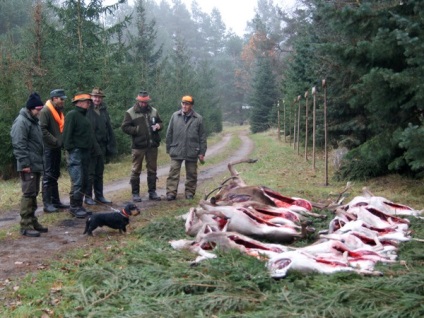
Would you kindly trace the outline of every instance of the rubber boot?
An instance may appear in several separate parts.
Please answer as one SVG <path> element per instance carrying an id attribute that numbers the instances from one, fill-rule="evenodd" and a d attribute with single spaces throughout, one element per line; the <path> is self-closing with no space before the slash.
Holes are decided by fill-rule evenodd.
<path id="1" fill-rule="evenodd" d="M 94 193 L 96 201 L 105 204 L 109 204 L 113 202 L 111 201 L 106 199 L 103 194 L 103 182 L 102 180 L 98 180 L 94 182 Z"/>
<path id="2" fill-rule="evenodd" d="M 58 209 L 68 209 L 70 206 L 66 204 L 63 204 L 60 199 L 58 187 L 57 185 L 53 185 L 55 186 L 51 186 L 51 198 L 53 206 Z"/>
<path id="3" fill-rule="evenodd" d="M 38 218 L 35 215 L 35 213 L 37 209 L 37 199 L 36 197 L 32 197 L 32 212 L 31 216 L 30 216 L 32 220 L 32 224 L 35 230 L 41 233 L 45 233 L 48 232 L 48 228 L 47 228 L 43 226 L 38 222 Z"/>
<path id="4" fill-rule="evenodd" d="M 140 183 L 139 178 L 137 179 L 132 179 L 130 182 L 132 190 L 132 197 L 134 202 L 141 202 L 142 200 L 139 194 L 140 192 Z"/>
<path id="5" fill-rule="evenodd" d="M 161 198 L 157 195 L 156 190 L 156 175 L 149 175 L 147 178 L 148 190 L 149 196 L 149 200 L 160 201 L 161 201 Z"/>
<path id="6" fill-rule="evenodd" d="M 32 222 L 33 206 L 33 199 L 30 197 L 22 197 L 21 199 L 20 214 L 21 218 L 20 223 L 20 231 L 22 235 L 30 237 L 38 237 L 40 236 L 40 232 L 34 229 Z"/>
<path id="7" fill-rule="evenodd" d="M 90 175 L 87 181 L 87 182 L 84 193 L 85 193 L 85 196 L 84 203 L 88 205 L 96 205 L 97 203 L 93 200 L 92 195 L 93 180 L 91 176 L 92 175 Z"/>
<path id="8" fill-rule="evenodd" d="M 53 213 L 58 211 L 54 206 L 52 203 L 52 190 L 51 186 L 43 186 L 42 197 L 43 198 L 44 212 L 49 213 Z"/>

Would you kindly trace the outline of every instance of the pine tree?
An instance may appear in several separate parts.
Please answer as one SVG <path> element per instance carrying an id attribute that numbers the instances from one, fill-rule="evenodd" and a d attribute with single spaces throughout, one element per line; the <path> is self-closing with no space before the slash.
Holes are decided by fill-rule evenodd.
<path id="1" fill-rule="evenodd" d="M 270 120 L 273 115 L 271 111 L 278 98 L 278 93 L 275 79 L 269 58 L 266 56 L 258 59 L 257 70 L 253 82 L 253 94 L 251 98 L 252 113 L 250 121 L 251 129 L 252 133 L 262 132 L 270 128 Z"/>

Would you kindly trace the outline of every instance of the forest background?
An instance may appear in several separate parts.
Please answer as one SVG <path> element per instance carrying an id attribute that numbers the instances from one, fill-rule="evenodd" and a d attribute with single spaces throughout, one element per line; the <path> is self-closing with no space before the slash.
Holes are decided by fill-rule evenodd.
<path id="1" fill-rule="evenodd" d="M 0 2 L 0 106 L 2 113 L 0 120 L 0 178 L 7 179 L 14 176 L 14 161 L 9 133 L 11 125 L 30 92 L 38 91 L 45 101 L 53 88 L 64 88 L 67 94 L 66 111 L 72 110 L 71 97 L 79 91 L 89 92 L 95 85 L 103 88 L 121 154 L 130 153 L 130 139 L 119 130 L 125 111 L 132 106 L 140 89 L 149 92 L 166 125 L 172 113 L 177 110 L 181 96 L 188 94 L 195 96 L 195 109 L 204 116 L 208 134 L 221 131 L 223 120 L 241 124 L 249 121 L 252 133 L 260 132 L 276 126 L 279 110 L 283 136 L 293 135 L 296 118 L 301 127 L 298 135 L 301 142 L 311 141 L 315 130 L 316 145 L 323 148 L 327 129 L 329 148 L 346 149 L 346 154 L 335 177 L 339 179 L 365 179 L 392 173 L 422 178 L 424 163 L 423 137 L 424 63 L 424 2 L 419 0 L 298 0 L 296 9 L 290 12 L 283 11 L 277 0 L 258 0 L 255 18 L 247 23 L 246 33 L 242 37 L 228 31 L 217 9 L 205 14 L 194 1 L 190 9 L 179 0 L 156 2 L 152 0 L 136 0 L 132 6 L 121 0 L 112 5 L 106 5 L 100 0 L 13 0 Z M 323 80 L 326 84 L 326 97 L 324 101 Z M 315 121 L 310 113 L 315 104 Z"/>

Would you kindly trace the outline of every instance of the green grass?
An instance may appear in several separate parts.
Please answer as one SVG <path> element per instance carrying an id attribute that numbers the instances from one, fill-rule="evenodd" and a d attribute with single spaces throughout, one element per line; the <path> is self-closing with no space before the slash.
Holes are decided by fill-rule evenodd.
<path id="1" fill-rule="evenodd" d="M 381 264 L 376 268 L 384 273 L 384 277 L 365 277 L 350 273 L 340 273 L 332 275 L 306 274 L 294 272 L 280 280 L 271 279 L 265 268 L 264 263 L 235 251 L 226 252 L 218 251 L 219 258 L 206 261 L 195 267 L 188 265 L 195 257 L 190 253 L 173 250 L 167 241 L 185 237 L 183 221 L 173 218 L 188 211 L 189 205 L 186 201 L 162 202 L 143 213 L 140 219 L 135 222 L 136 229 L 130 235 L 117 237 L 113 240 L 99 237 L 91 239 L 84 248 L 72 250 L 59 261 L 53 261 L 47 270 L 31 274 L 4 287 L 4 304 L 2 317 L 40 317 L 45 312 L 51 317 L 401 317 L 424 317 L 424 250 L 422 242 L 413 241 L 401 244 L 398 253 L 401 263 L 386 265 Z M 288 196 L 297 196 L 316 202 L 327 202 L 335 199 L 346 184 L 330 181 L 330 186 L 324 186 L 322 154 L 318 155 L 317 167 L 315 171 L 311 168 L 311 162 L 307 162 L 285 143 L 277 143 L 274 132 L 251 135 L 256 144 L 255 153 L 251 156 L 260 159 L 256 164 L 236 166 L 241 176 L 248 184 L 269 186 Z M 375 194 L 420 209 L 424 206 L 421 181 L 404 179 L 398 176 L 389 176 L 369 181 L 365 184 L 354 184 L 346 201 L 359 194 L 363 186 L 367 186 Z M 424 220 L 410 218 L 413 237 L 424 238 Z M 318 229 L 326 228 L 327 220 L 314 223 Z M 295 243 L 299 245 L 311 244 L 310 239 Z M 231 140 L 231 147 L 235 147 L 241 141 Z M 210 183 L 204 187 L 214 187 L 218 184 Z M 216 178 L 223 180 L 228 174 Z M 19 290 L 12 289 L 18 285 Z"/>

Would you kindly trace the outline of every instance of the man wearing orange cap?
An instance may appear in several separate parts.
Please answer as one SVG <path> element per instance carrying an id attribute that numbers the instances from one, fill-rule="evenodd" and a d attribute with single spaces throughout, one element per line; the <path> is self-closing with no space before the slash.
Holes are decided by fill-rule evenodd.
<path id="1" fill-rule="evenodd" d="M 83 207 L 84 190 L 88 181 L 88 171 L 90 160 L 90 154 L 93 148 L 94 142 L 94 136 L 90 122 L 86 116 L 86 114 L 92 100 L 90 94 L 81 93 L 74 96 L 72 102 L 76 107 L 66 115 L 63 136 L 64 147 L 68 152 L 68 170 L 71 180 L 70 203 L 70 213 L 77 218 L 86 218 L 87 212 Z"/>
<path id="2" fill-rule="evenodd" d="M 134 202 L 141 202 L 140 191 L 140 176 L 142 169 L 143 159 L 145 158 L 146 162 L 148 191 L 150 200 L 160 201 L 161 199 L 156 192 L 157 168 L 158 148 L 161 140 L 159 132 L 162 128 L 162 121 L 156 108 L 152 107 L 149 103 L 151 100 L 149 94 L 142 90 L 137 96 L 135 105 L 126 111 L 123 122 L 121 126 L 122 131 L 132 137 L 132 168 L 130 180 L 132 191 L 132 197 Z"/>
<path id="3" fill-rule="evenodd" d="M 205 155 L 207 148 L 207 141 L 206 134 L 203 123 L 203 117 L 193 110 L 194 101 L 193 97 L 187 95 L 182 98 L 181 105 L 181 110 L 174 112 L 170 120 L 166 136 L 166 150 L 171 158 L 171 164 L 166 186 L 167 198 L 168 201 L 175 200 L 177 193 L 180 176 L 180 172 L 183 160 L 185 162 L 186 175 L 185 190 L 185 195 L 186 199 L 193 199 L 196 191 L 197 183 L 197 160 L 204 164 Z"/>

